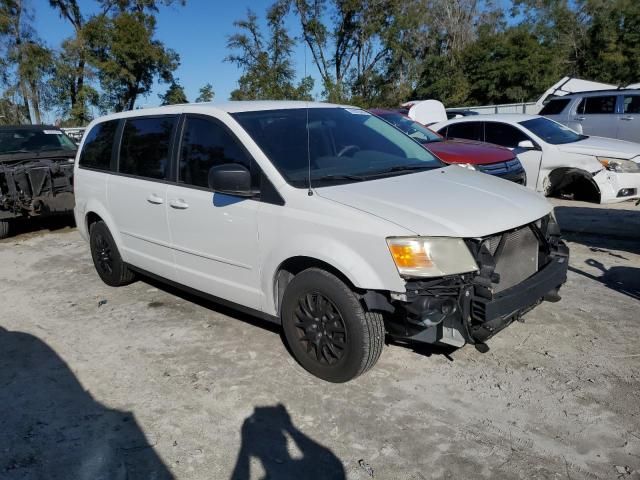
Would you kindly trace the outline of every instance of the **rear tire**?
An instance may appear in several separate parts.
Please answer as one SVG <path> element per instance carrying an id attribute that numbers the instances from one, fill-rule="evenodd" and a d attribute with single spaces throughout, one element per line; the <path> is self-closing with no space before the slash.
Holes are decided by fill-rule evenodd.
<path id="1" fill-rule="evenodd" d="M 120 255 L 115 242 L 106 224 L 102 220 L 91 225 L 90 230 L 90 247 L 93 261 L 97 272 L 103 282 L 110 286 L 114 287 L 127 285 L 131 283 L 135 280 L 135 275 L 127 266 L 123 261 Z"/>
<path id="2" fill-rule="evenodd" d="M 9 237 L 10 233 L 10 224 L 9 220 L 0 220 L 0 239 L 3 239 Z"/>
<path id="3" fill-rule="evenodd" d="M 296 275 L 287 286 L 282 303 L 281 316 L 285 338 L 294 357 L 306 370 L 318 377 L 331 382 L 339 383 L 348 381 L 362 374 L 371 368 L 380 357 L 384 343 L 384 325 L 381 313 L 367 312 L 352 289 L 333 274 L 318 268 L 310 268 Z"/>

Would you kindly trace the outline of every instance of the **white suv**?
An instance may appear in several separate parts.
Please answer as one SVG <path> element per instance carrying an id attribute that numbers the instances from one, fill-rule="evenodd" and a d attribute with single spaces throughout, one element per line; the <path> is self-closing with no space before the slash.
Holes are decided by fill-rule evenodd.
<path id="1" fill-rule="evenodd" d="M 132 282 L 136 273 L 160 278 L 281 324 L 292 353 L 304 368 L 323 379 L 336 382 L 348 381 L 370 368 L 380 356 L 386 333 L 400 341 L 438 342 L 461 347 L 467 342 L 479 344 L 543 300 L 559 300 L 558 289 L 566 280 L 568 250 L 562 242 L 549 203 L 537 194 L 511 182 L 456 167 L 448 167 L 395 127 L 360 109 L 320 103 L 282 102 L 232 102 L 224 104 L 183 105 L 115 114 L 93 121 L 88 128 L 75 164 L 76 219 L 81 234 L 89 241 L 95 266 L 102 280 L 113 287 Z"/>

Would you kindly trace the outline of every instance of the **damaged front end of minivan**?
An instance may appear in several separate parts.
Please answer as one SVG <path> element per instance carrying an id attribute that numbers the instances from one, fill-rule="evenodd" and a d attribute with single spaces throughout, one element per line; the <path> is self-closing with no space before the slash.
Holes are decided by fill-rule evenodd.
<path id="1" fill-rule="evenodd" d="M 507 231 L 481 238 L 471 238 L 463 240 L 477 263 L 477 271 L 428 279 L 406 279 L 406 293 L 391 293 L 388 297 L 380 294 L 366 294 L 364 299 L 370 309 L 377 309 L 386 312 L 386 329 L 394 339 L 407 342 L 438 343 L 461 347 L 466 343 L 481 344 L 513 322 L 522 319 L 523 315 L 543 301 L 560 301 L 559 288 L 566 282 L 569 256 L 569 249 L 560 238 L 560 228 L 551 214 L 535 222 Z"/>
<path id="2" fill-rule="evenodd" d="M 64 159 L 56 158 L 34 158 L 0 161 L 0 220 L 6 220 L 24 216 L 28 217 L 69 212 L 74 208 L 73 185 L 73 165 L 66 154 Z"/>

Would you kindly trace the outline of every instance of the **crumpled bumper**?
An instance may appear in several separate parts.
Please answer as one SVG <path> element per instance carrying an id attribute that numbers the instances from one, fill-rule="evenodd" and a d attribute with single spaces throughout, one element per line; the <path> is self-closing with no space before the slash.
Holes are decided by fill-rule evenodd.
<path id="1" fill-rule="evenodd" d="M 593 178 L 600 190 L 601 198 L 601 203 L 605 204 L 623 202 L 623 201 L 640 199 L 640 173 L 619 173 L 606 170 L 602 170 L 594 174 Z"/>

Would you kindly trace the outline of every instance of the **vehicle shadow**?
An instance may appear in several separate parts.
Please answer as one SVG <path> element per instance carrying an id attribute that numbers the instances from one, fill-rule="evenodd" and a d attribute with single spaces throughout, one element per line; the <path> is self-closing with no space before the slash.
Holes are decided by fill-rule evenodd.
<path id="1" fill-rule="evenodd" d="M 64 214 L 45 217 L 23 218 L 11 219 L 9 235 L 4 241 L 10 241 L 21 235 L 37 233 L 42 233 L 61 230 L 68 228 L 71 229 L 76 227 L 73 214 Z"/>
<path id="2" fill-rule="evenodd" d="M 143 274 L 137 273 L 137 278 L 150 286 L 188 302 L 193 303 L 207 309 L 263 329 L 276 333 L 280 333 L 281 329 L 279 325 L 254 315 L 249 314 L 198 295 Z"/>
<path id="3" fill-rule="evenodd" d="M 99 403 L 85 390 L 66 363 L 45 342 L 30 334 L 0 328 L 0 477 L 5 480 L 18 479 L 103 480 L 148 479 L 164 480 L 174 478 L 143 433 L 131 412 L 110 409 Z"/>
<path id="4" fill-rule="evenodd" d="M 259 461 L 265 473 L 264 479 L 301 479 L 312 480 L 316 479 L 339 480 L 347 478 L 341 462 L 331 450 L 321 445 L 303 433 L 293 425 L 289 413 L 282 404 L 273 406 L 255 407 L 253 414 L 244 421 L 241 431 L 241 446 L 232 475 L 230 480 L 248 480 L 255 477 L 256 472 L 251 473 L 252 459 Z M 291 455 L 293 444 L 301 455 Z"/>
<path id="5" fill-rule="evenodd" d="M 426 357 L 437 356 L 442 356 L 452 361 L 454 361 L 452 354 L 460 349 L 449 345 L 441 344 L 434 344 L 415 342 L 409 342 L 401 340 L 397 340 L 390 336 L 388 336 L 386 340 L 386 345 L 391 345 L 409 349 L 415 353 Z"/>
<path id="6" fill-rule="evenodd" d="M 599 207 L 565 206 L 555 206 L 555 212 L 564 237 L 570 241 L 582 244 L 591 248 L 615 249 L 640 254 L 640 207 L 633 206 L 628 209 L 619 209 Z"/>
<path id="7" fill-rule="evenodd" d="M 640 268 L 636 267 L 616 266 L 607 269 L 601 262 L 593 259 L 588 259 L 585 263 L 590 266 L 599 269 L 602 273 L 598 276 L 588 273 L 574 267 L 570 266 L 569 270 L 573 272 L 599 282 L 611 289 L 624 294 L 636 300 L 640 300 Z"/>

